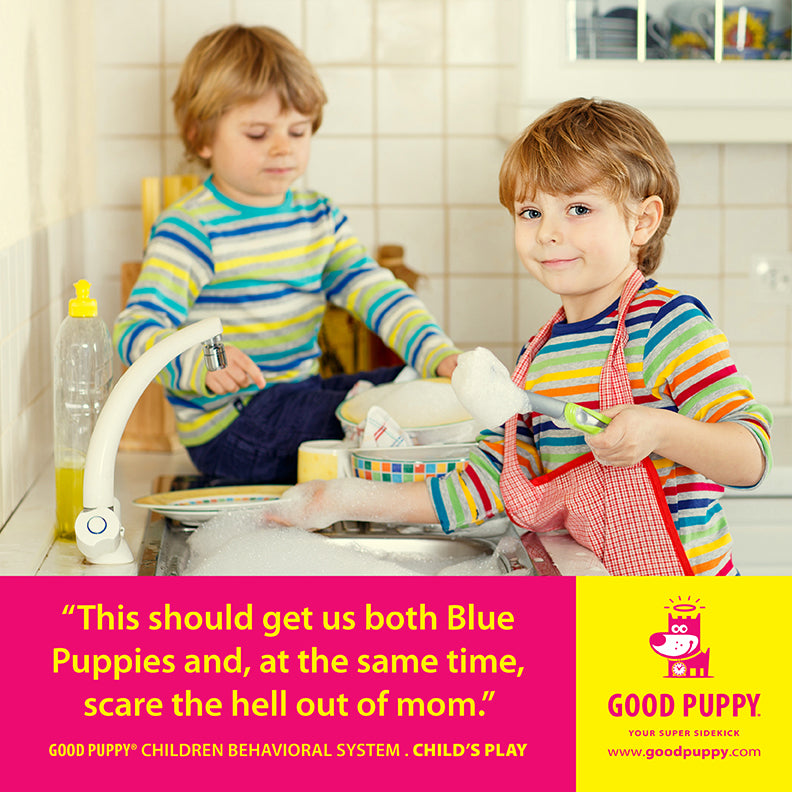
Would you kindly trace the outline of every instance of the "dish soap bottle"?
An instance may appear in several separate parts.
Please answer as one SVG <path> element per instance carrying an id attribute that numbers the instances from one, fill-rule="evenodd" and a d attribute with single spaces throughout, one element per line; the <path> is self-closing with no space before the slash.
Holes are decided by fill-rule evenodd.
<path id="1" fill-rule="evenodd" d="M 54 450 L 56 501 L 56 538 L 75 540 L 74 523 L 83 506 L 83 476 L 88 445 L 98 416 L 111 390 L 113 363 L 113 349 L 107 326 L 98 314 L 97 300 L 89 298 L 91 283 L 82 279 L 75 283 L 76 297 L 69 301 L 69 313 L 59 328 L 55 344 L 54 382 Z"/>

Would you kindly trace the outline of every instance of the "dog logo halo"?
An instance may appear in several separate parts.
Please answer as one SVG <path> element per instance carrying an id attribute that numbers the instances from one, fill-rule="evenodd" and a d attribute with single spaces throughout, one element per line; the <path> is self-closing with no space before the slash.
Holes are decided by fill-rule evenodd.
<path id="1" fill-rule="evenodd" d="M 703 651 L 701 641 L 701 610 L 706 607 L 698 604 L 699 600 L 691 603 L 690 598 L 683 602 L 679 596 L 680 601 L 665 607 L 671 611 L 668 615 L 668 631 L 651 634 L 649 641 L 651 650 L 668 660 L 668 672 L 666 676 L 670 678 L 709 678 L 709 648 Z"/>

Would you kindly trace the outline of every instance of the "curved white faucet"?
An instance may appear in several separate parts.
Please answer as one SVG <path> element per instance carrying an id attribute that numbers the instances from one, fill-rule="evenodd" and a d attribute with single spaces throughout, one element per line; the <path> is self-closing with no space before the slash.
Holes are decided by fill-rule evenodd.
<path id="1" fill-rule="evenodd" d="M 156 343 L 127 369 L 113 389 L 99 415 L 88 448 L 84 475 L 83 510 L 74 522 L 78 548 L 89 561 L 96 564 L 123 564 L 133 561 L 133 556 L 123 536 L 124 530 L 120 520 L 119 505 L 114 494 L 114 471 L 120 441 L 128 420 L 138 400 L 150 383 L 169 362 L 199 342 L 208 345 L 207 358 L 213 354 L 214 368 L 223 367 L 225 363 L 222 347 L 217 338 L 223 331 L 220 318 L 213 317 L 191 324 Z"/>

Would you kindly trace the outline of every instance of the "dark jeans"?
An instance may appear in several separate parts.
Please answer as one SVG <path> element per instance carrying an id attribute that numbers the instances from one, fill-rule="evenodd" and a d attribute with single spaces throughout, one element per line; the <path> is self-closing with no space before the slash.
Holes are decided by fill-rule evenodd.
<path id="1" fill-rule="evenodd" d="M 360 379 L 377 384 L 391 382 L 404 367 L 397 366 L 324 378 L 315 376 L 301 382 L 278 384 L 264 389 L 252 398 L 229 427 L 205 445 L 187 448 L 194 465 L 215 483 L 291 484 L 296 481 L 298 448 L 302 442 L 319 439 L 342 439 L 343 431 L 334 411 Z"/>

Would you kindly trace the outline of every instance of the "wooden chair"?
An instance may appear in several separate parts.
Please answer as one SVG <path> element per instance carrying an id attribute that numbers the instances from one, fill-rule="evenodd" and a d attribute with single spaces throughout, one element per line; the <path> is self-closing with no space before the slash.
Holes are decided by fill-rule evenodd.
<path id="1" fill-rule="evenodd" d="M 154 381 L 148 387 L 139 400 L 130 417 L 119 445 L 120 450 L 151 451 L 174 451 L 180 448 L 172 407 L 166 400 L 163 387 Z M 161 211 L 185 194 L 199 185 L 201 180 L 199 176 L 191 174 L 168 176 L 161 179 L 156 177 L 144 178 L 141 185 L 142 229 L 143 247 L 147 244 L 152 225 Z M 139 277 L 142 266 L 141 260 L 122 263 L 121 272 L 121 307 L 125 306 L 131 291 Z"/>

